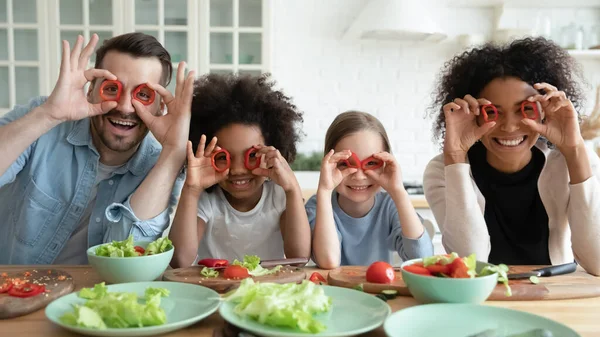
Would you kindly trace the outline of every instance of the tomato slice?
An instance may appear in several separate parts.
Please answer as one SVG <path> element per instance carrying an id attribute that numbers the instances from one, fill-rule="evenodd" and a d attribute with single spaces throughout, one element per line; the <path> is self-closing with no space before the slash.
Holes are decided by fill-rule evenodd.
<path id="1" fill-rule="evenodd" d="M 243 279 L 251 276 L 249 274 L 247 268 L 237 265 L 231 265 L 226 267 L 223 273 L 223 276 L 228 279 Z"/>
<path id="2" fill-rule="evenodd" d="M 318 272 L 313 272 L 310 277 L 309 280 L 314 283 L 317 284 L 326 284 L 327 282 L 325 278 Z"/>
<path id="3" fill-rule="evenodd" d="M 4 293 L 9 291 L 13 286 L 13 283 L 11 279 L 6 279 L 8 280 L 4 280 L 2 284 L 0 286 L 0 293 Z"/>
<path id="4" fill-rule="evenodd" d="M 143 247 L 139 246 L 135 246 L 134 249 L 140 256 L 145 254 L 145 249 Z"/>
<path id="5" fill-rule="evenodd" d="M 377 261 L 370 265 L 366 273 L 366 279 L 368 282 L 377 283 L 387 284 L 392 283 L 395 279 L 395 272 L 393 268 L 389 263 L 381 261 Z"/>
<path id="6" fill-rule="evenodd" d="M 403 268 L 403 269 L 411 273 L 417 274 L 425 276 L 432 276 L 432 273 L 426 268 L 421 266 L 415 265 L 408 265 L 404 267 Z"/>
<path id="7" fill-rule="evenodd" d="M 443 265 L 438 262 L 437 264 L 426 266 L 428 267 L 425 267 L 430 273 L 435 274 L 443 273 L 444 274 L 449 275 L 451 272 L 450 264 L 444 265 Z"/>
<path id="8" fill-rule="evenodd" d="M 450 277 L 455 278 L 470 278 L 470 276 L 468 273 L 469 270 L 462 258 L 457 258 L 450 264 L 451 274 L 450 272 Z"/>
<path id="9" fill-rule="evenodd" d="M 39 285 L 31 283 L 23 283 L 25 284 L 15 285 L 7 292 L 11 296 L 25 298 L 34 296 L 45 292 L 45 285 Z"/>

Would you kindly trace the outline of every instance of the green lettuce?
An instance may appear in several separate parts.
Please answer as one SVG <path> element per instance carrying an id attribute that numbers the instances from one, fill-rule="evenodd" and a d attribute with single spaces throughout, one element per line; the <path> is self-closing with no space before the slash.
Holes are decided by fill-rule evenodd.
<path id="1" fill-rule="evenodd" d="M 202 276 L 210 278 L 214 278 L 219 276 L 219 272 L 211 268 L 205 267 L 204 266 L 200 273 Z"/>
<path id="2" fill-rule="evenodd" d="M 263 268 L 260 264 L 260 258 L 255 255 L 245 255 L 242 262 L 236 259 L 234 261 L 231 265 L 238 265 L 246 268 L 251 276 L 257 277 L 258 276 L 263 276 L 276 273 L 283 267 L 279 265 L 271 269 L 267 269 Z"/>
<path id="3" fill-rule="evenodd" d="M 455 259 L 459 257 L 457 253 L 453 252 L 454 253 L 449 254 L 449 256 L 443 255 L 436 255 L 428 257 L 423 258 L 423 264 L 426 268 L 428 266 L 437 264 L 439 261 L 442 265 L 446 265 L 452 263 Z"/>
<path id="4" fill-rule="evenodd" d="M 505 296 L 512 296 L 512 292 L 508 282 L 508 278 L 507 273 L 509 270 L 508 266 L 504 264 L 498 264 L 500 265 L 485 266 L 479 274 L 478 276 L 483 276 L 490 275 L 496 273 L 498 274 L 498 282 L 503 283 L 506 289 Z"/>
<path id="5" fill-rule="evenodd" d="M 79 296 L 89 300 L 83 305 L 74 305 L 74 312 L 69 312 L 60 317 L 60 321 L 68 325 L 84 327 L 96 329 L 117 328 L 131 328 L 149 326 L 161 325 L 166 323 L 166 312 L 160 307 L 161 297 L 167 297 L 169 293 L 168 289 L 158 288 L 146 288 L 143 302 L 139 303 L 137 294 L 133 293 L 109 292 L 103 282 L 95 285 L 94 288 L 85 288 L 80 291 Z"/>
<path id="6" fill-rule="evenodd" d="M 115 241 L 103 245 L 96 248 L 95 254 L 98 256 L 113 257 L 139 257 L 138 253 L 135 249 L 134 243 L 132 234 L 125 241 Z M 161 237 L 147 245 L 144 255 L 153 255 L 165 252 L 173 248 L 171 240 L 166 237 Z"/>
<path id="7" fill-rule="evenodd" d="M 171 240 L 167 237 L 161 237 L 154 241 L 148 244 L 148 245 L 145 250 L 145 254 L 143 255 L 153 255 L 157 254 L 162 253 L 169 250 L 174 247 L 173 246 Z"/>
<path id="8" fill-rule="evenodd" d="M 314 318 L 314 315 L 330 311 L 332 304 L 332 299 L 325 295 L 323 288 L 305 280 L 300 284 L 290 283 L 286 284 L 264 283 L 255 283 L 250 277 L 242 281 L 239 288 L 225 295 L 225 301 L 235 303 L 234 311 L 237 315 L 255 320 L 259 323 L 272 326 L 287 327 L 310 333 L 318 333 L 325 330 L 326 326 Z"/>

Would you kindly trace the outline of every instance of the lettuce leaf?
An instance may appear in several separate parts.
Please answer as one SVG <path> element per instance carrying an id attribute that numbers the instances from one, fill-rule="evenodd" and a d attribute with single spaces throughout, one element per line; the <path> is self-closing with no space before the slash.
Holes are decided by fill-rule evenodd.
<path id="1" fill-rule="evenodd" d="M 115 241 L 103 245 L 96 248 L 95 254 L 98 256 L 113 257 L 137 257 L 139 256 L 135 248 L 132 234 L 125 241 Z M 165 252 L 173 248 L 171 240 L 166 237 L 161 237 L 147 245 L 144 255 L 153 255 Z"/>
<path id="2" fill-rule="evenodd" d="M 440 264 L 445 265 L 452 263 L 455 259 L 459 257 L 457 253 L 453 252 L 453 253 L 446 255 L 436 255 L 428 257 L 423 258 L 423 265 L 426 267 L 432 265 L 434 265 L 440 262 Z"/>
<path id="3" fill-rule="evenodd" d="M 161 237 L 154 241 L 148 244 L 148 245 L 145 250 L 145 254 L 143 255 L 153 255 L 157 254 L 162 253 L 169 250 L 174 247 L 173 246 L 171 240 L 167 237 Z"/>
<path id="4" fill-rule="evenodd" d="M 257 276 L 263 276 L 276 273 L 283 267 L 279 265 L 271 269 L 267 269 L 263 268 L 260 264 L 260 258 L 255 255 L 245 255 L 242 263 L 239 260 L 235 259 L 232 265 L 239 265 L 248 269 L 248 273 L 252 276 L 256 277 Z"/>
<path id="5" fill-rule="evenodd" d="M 214 278 L 219 276 L 219 272 L 211 268 L 205 267 L 204 266 L 200 273 L 202 276 L 210 278 Z"/>
<path id="6" fill-rule="evenodd" d="M 498 264 L 500 265 L 485 266 L 481 271 L 478 276 L 483 276 L 490 275 L 496 273 L 498 274 L 498 282 L 503 283 L 505 286 L 506 290 L 505 294 L 507 297 L 512 296 L 512 292 L 508 282 L 508 278 L 507 273 L 509 269 L 507 265 L 503 264 Z"/>
<path id="7" fill-rule="evenodd" d="M 259 323 L 274 326 L 287 327 L 310 333 L 318 333 L 325 330 L 326 326 L 314 318 L 315 314 L 323 313 L 331 310 L 332 299 L 324 294 L 324 289 L 305 279 L 301 284 L 290 283 L 286 284 L 264 283 L 255 283 L 251 277 L 243 280 L 239 288 L 225 295 L 225 300 L 236 304 L 234 311 L 237 315 L 255 320 Z"/>

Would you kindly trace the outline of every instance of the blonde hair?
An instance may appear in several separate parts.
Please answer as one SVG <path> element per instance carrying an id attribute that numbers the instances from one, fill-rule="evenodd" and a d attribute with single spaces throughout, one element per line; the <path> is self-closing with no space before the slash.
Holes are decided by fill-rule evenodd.
<path id="1" fill-rule="evenodd" d="M 354 111 L 350 110 L 342 113 L 337 116 L 329 127 L 326 133 L 324 152 L 325 154 L 335 147 L 340 140 L 353 133 L 365 130 L 374 131 L 380 135 L 384 144 L 384 150 L 387 152 L 391 152 L 390 142 L 384 127 L 376 117 L 366 112 Z"/>

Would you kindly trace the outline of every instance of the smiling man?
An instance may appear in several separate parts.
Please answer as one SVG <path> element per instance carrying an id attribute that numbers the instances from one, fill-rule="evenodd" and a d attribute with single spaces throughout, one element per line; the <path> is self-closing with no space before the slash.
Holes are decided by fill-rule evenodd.
<path id="1" fill-rule="evenodd" d="M 68 42 L 64 41 L 59 79 L 51 95 L 32 99 L 28 105 L 18 106 L 0 119 L 0 214 L 3 218 L 0 228 L 0 264 L 87 264 L 86 251 L 88 247 L 113 240 L 123 240 L 132 234 L 136 240 L 153 240 L 160 236 L 168 225 L 177 190 L 173 188 L 183 165 L 188 135 L 194 72 L 184 76 L 184 63 L 178 66 L 176 97 L 163 88 L 170 82 L 172 70 L 170 55 L 154 37 L 140 33 L 130 33 L 107 40 L 97 51 L 95 68 L 85 70 L 98 40 L 95 34 L 84 48 L 81 35 L 71 51 Z M 87 93 L 83 88 L 90 82 Z"/>

